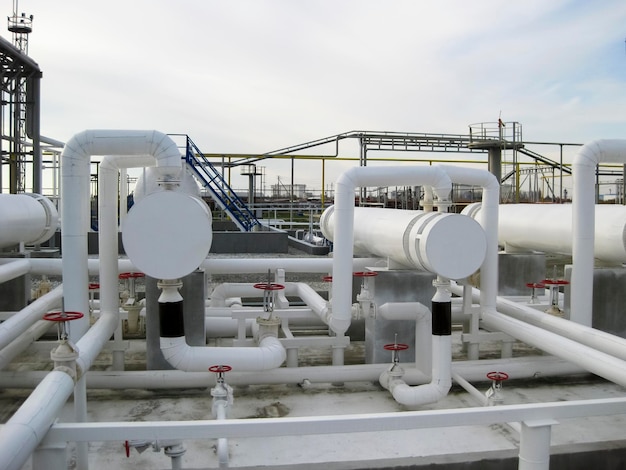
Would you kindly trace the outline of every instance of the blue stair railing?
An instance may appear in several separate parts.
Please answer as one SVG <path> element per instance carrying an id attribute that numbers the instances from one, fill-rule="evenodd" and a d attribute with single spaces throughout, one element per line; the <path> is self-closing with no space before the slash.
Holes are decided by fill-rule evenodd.
<path id="1" fill-rule="evenodd" d="M 251 231 L 255 225 L 260 225 L 259 221 L 246 205 L 235 193 L 229 186 L 221 174 L 210 162 L 207 158 L 190 138 L 186 135 L 186 144 L 185 161 L 194 174 L 201 182 L 203 186 L 210 194 L 218 206 L 228 214 L 231 219 L 241 231 Z"/>

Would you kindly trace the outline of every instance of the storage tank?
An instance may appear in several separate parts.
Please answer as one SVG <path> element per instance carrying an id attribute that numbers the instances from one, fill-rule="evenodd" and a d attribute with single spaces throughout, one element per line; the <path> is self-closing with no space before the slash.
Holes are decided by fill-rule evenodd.
<path id="1" fill-rule="evenodd" d="M 473 219 L 464 215 L 447 213 L 356 207 L 354 211 L 354 252 L 367 253 L 390 259 L 399 267 L 417 269 L 431 272 L 450 279 L 462 279 L 472 274 L 482 265 L 486 252 L 486 238 L 482 227 Z M 325 210 L 320 219 L 320 227 L 325 237 L 333 242 L 334 236 L 334 205 Z"/>
<path id="2" fill-rule="evenodd" d="M 0 194 L 0 248 L 8 247 L 22 243 L 29 245 L 44 243 L 55 233 L 59 220 L 57 209 L 51 201 L 42 195 L 26 193 L 20 194 Z"/>

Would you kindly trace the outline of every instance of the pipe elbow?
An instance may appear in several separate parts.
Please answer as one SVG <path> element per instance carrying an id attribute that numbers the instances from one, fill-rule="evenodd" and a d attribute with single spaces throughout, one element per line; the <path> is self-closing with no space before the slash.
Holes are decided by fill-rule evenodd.
<path id="1" fill-rule="evenodd" d="M 435 403 L 447 395 L 451 387 L 451 380 L 447 380 L 443 379 L 435 380 L 427 384 L 420 385 L 413 387 L 407 385 L 404 381 L 396 379 L 389 382 L 389 390 L 396 401 L 401 404 L 410 407 L 415 407 Z"/>
<path id="2" fill-rule="evenodd" d="M 161 132 L 155 130 L 150 133 L 149 140 L 150 154 L 154 156 L 156 160 L 157 171 L 162 176 L 166 176 L 173 177 L 178 175 L 182 167 L 182 161 L 180 153 L 174 141 L 167 135 Z"/>
<path id="3" fill-rule="evenodd" d="M 259 347 L 262 358 L 262 370 L 268 370 L 280 367 L 286 359 L 286 351 L 284 347 L 276 337 L 272 336 L 266 336 L 260 341 Z"/>
<path id="4" fill-rule="evenodd" d="M 343 336 L 350 326 L 351 322 L 351 319 L 338 318 L 331 313 L 329 318 L 328 325 L 334 333 L 335 332 L 338 336 Z"/>

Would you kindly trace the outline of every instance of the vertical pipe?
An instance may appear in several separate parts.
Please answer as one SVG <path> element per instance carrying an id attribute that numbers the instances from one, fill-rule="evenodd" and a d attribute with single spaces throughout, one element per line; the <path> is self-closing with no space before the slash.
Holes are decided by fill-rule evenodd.
<path id="1" fill-rule="evenodd" d="M 549 470 L 550 454 L 551 425 L 557 423 L 551 420 L 546 421 L 528 422 L 522 422 L 519 457 L 519 470 Z"/>
<path id="2" fill-rule="evenodd" d="M 87 422 L 87 397 L 86 374 L 83 374 L 74 385 L 74 410 L 76 422 Z M 76 445 L 76 470 L 88 470 L 88 442 L 77 442 Z"/>

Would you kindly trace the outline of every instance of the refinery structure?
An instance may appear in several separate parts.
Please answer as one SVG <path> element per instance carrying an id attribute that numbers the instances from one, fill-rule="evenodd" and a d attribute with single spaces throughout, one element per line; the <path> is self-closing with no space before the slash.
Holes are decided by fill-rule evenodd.
<path id="1" fill-rule="evenodd" d="M 411 468 L 476 469 L 621 468 L 626 458 L 626 320 L 624 316 L 626 272 L 625 140 L 597 140 L 584 144 L 527 141 L 518 122 L 476 123 L 460 134 L 350 131 L 265 153 L 226 155 L 199 148 L 189 136 L 158 130 L 80 129 L 65 143 L 40 134 L 40 68 L 27 52 L 33 17 L 16 12 L 8 19 L 12 41 L 0 37 L 1 94 L 0 191 L 0 469 L 207 468 Z M 321 189 L 305 188 L 294 169 L 300 158 L 320 163 Z M 291 162 L 290 181 L 264 182 L 264 166 L 280 160 Z M 332 182 L 325 179 L 325 166 L 340 158 L 355 163 Z M 341 157 L 345 142 L 358 142 L 358 158 Z M 229 183 L 231 171 L 243 176 L 248 187 L 234 189 Z M 611 184 L 613 199 L 602 201 L 602 184 Z M 382 155 L 393 155 L 384 166 L 367 165 Z M 572 164 L 563 163 L 563 150 L 576 153 Z M 305 152 L 321 148 L 332 151 L 312 157 Z"/>

